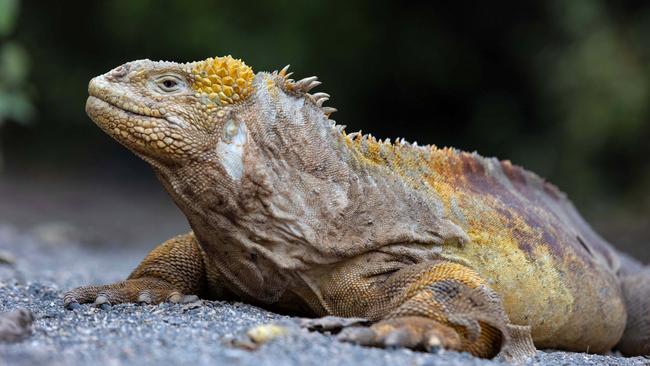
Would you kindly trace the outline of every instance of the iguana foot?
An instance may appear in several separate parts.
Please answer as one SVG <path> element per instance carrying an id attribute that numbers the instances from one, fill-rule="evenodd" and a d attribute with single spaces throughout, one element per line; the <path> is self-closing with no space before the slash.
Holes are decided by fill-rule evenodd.
<path id="1" fill-rule="evenodd" d="M 105 309 L 114 304 L 123 303 L 157 304 L 166 301 L 173 303 L 184 303 L 196 301 L 198 297 L 194 295 L 184 295 L 168 282 L 154 278 L 139 278 L 122 281 L 114 284 L 97 286 L 85 286 L 79 287 L 67 292 L 64 296 L 64 307 L 71 310 L 79 308 L 80 304 L 92 302 L 95 306 Z"/>
<path id="2" fill-rule="evenodd" d="M 338 340 L 367 346 L 382 347 L 404 347 L 432 352 L 436 352 L 441 348 L 458 350 L 462 342 L 455 330 L 428 318 L 416 316 L 403 317 L 381 321 L 371 326 L 370 321 L 364 318 L 351 318 L 331 316 L 326 316 L 321 318 L 311 319 L 304 319 L 300 320 L 300 326 L 312 331 L 339 333 Z"/>
<path id="3" fill-rule="evenodd" d="M 92 303 L 99 308 L 108 308 L 111 304 L 126 303 L 156 304 L 166 301 L 174 303 L 183 303 L 196 301 L 199 297 L 186 293 L 203 294 L 206 275 L 202 253 L 193 234 L 189 233 L 168 240 L 154 249 L 131 274 L 126 280 L 109 285 L 95 286 L 82 286 L 67 292 L 64 296 L 64 306 L 69 309 L 74 309 L 85 303 Z"/>
<path id="4" fill-rule="evenodd" d="M 428 318 L 416 316 L 407 316 L 391 319 L 383 320 L 368 327 L 352 327 L 344 329 L 338 336 L 339 340 L 367 346 L 391 348 L 396 347 L 405 347 L 417 350 L 422 350 L 430 352 L 436 352 L 442 349 L 446 349 L 461 350 L 461 339 L 454 329 Z"/>

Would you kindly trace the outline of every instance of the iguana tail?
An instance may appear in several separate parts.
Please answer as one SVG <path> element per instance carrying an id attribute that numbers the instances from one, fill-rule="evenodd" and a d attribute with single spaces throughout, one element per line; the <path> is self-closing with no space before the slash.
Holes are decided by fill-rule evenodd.
<path id="1" fill-rule="evenodd" d="M 643 266 L 638 262 L 622 254 L 621 259 L 622 264 L 620 273 L 621 279 L 621 284 L 627 312 L 627 321 L 625 330 L 623 335 L 616 347 L 624 354 L 628 356 L 645 355 L 650 355 L 650 266 Z"/>

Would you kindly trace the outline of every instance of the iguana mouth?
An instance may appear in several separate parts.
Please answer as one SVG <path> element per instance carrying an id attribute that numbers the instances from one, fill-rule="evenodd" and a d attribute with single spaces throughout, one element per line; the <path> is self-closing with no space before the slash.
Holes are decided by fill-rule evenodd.
<path id="1" fill-rule="evenodd" d="M 115 96 L 103 96 L 102 93 L 97 90 L 92 86 L 89 90 L 89 99 L 94 98 L 99 100 L 103 102 L 116 109 L 118 109 L 130 114 L 135 115 L 156 118 L 163 118 L 163 117 L 158 110 L 147 108 L 149 107 L 142 107 L 127 103 L 124 102 L 119 98 Z"/>
<path id="2" fill-rule="evenodd" d="M 169 153 L 177 153 L 187 150 L 189 145 L 185 143 L 181 135 L 185 122 L 173 116 L 158 117 L 143 113 L 133 108 L 127 109 L 96 96 L 90 95 L 86 103 L 86 111 L 96 125 L 125 146 L 144 158 L 153 149 L 159 151 L 163 149 Z"/>
<path id="3" fill-rule="evenodd" d="M 105 129 L 114 125 L 117 120 L 135 120 L 139 121 L 150 120 L 165 120 L 161 117 L 156 117 L 139 113 L 131 109 L 127 109 L 96 96 L 90 95 L 87 100 L 86 107 L 86 112 L 96 124 Z M 110 115 L 114 118 L 109 118 Z M 120 113 L 124 113 L 121 116 Z"/>
<path id="4" fill-rule="evenodd" d="M 154 117 L 152 116 L 143 114 L 137 112 L 132 109 L 125 108 L 122 106 L 111 102 L 96 96 L 90 95 L 87 101 L 88 104 L 93 104 L 99 106 L 103 109 L 111 109 L 121 111 L 129 115 L 141 117 Z"/>
<path id="5" fill-rule="evenodd" d="M 147 127 L 154 127 L 156 121 L 165 120 L 165 118 L 141 114 L 131 109 L 125 109 L 118 105 L 113 104 L 101 98 L 92 95 L 88 97 L 86 104 L 86 111 L 93 121 L 103 130 L 116 137 L 127 138 L 127 135 L 139 140 L 148 132 Z M 135 125 L 142 130 L 138 130 L 134 127 L 128 128 L 119 127 L 118 121 L 128 121 L 136 121 Z"/>
<path id="6" fill-rule="evenodd" d="M 159 111 L 146 108 L 136 107 L 132 107 L 124 103 L 116 102 L 110 98 L 112 100 L 108 100 L 99 96 L 90 94 L 87 103 L 94 103 L 101 102 L 106 106 L 115 110 L 118 110 L 123 112 L 130 116 L 142 118 L 143 117 L 159 120 L 163 120 L 169 123 L 172 128 L 183 128 L 187 127 L 186 123 L 183 120 L 171 115 L 162 116 Z"/>

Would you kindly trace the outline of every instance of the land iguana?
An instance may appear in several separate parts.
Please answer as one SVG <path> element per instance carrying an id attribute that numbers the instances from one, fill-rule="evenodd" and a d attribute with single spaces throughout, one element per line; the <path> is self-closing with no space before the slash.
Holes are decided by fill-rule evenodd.
<path id="1" fill-rule="evenodd" d="M 422 146 L 399 139 L 392 143 L 359 133 L 349 133 L 329 118 L 336 109 L 322 106 L 330 95 L 308 92 L 321 83 L 313 76 L 295 82 L 285 68 L 279 71 L 254 73 L 243 61 L 227 56 L 189 63 L 157 62 L 142 60 L 127 63 L 90 81 L 86 112 L 101 129 L 150 164 L 193 230 L 165 242 L 153 250 L 126 280 L 111 285 L 78 287 L 64 294 L 64 306 L 74 309 L 84 303 L 105 304 L 179 302 L 187 296 L 244 301 L 281 312 L 316 318 L 305 323 L 311 328 L 345 328 L 337 335 L 341 340 L 369 346 L 386 347 L 402 346 L 421 350 L 454 349 L 485 358 L 500 355 L 507 359 L 520 359 L 535 353 L 535 347 L 602 353 L 616 347 L 628 355 L 650 354 L 650 270 L 621 254 L 594 232 L 562 192 L 536 175 L 509 162 L 433 145 Z M 367 318 L 368 324 L 348 318 Z"/>

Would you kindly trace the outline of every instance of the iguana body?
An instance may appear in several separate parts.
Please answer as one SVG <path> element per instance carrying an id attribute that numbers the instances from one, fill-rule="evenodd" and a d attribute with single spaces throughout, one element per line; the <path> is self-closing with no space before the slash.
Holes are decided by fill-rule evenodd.
<path id="1" fill-rule="evenodd" d="M 243 62 L 227 57 L 186 64 L 142 60 L 128 63 L 90 81 L 87 113 L 102 129 L 151 164 L 159 178 L 188 219 L 193 232 L 170 240 L 155 249 L 125 281 L 114 285 L 80 287 L 65 295 L 66 306 L 87 302 L 103 303 L 179 301 L 185 293 L 212 298 L 236 299 L 295 314 L 314 316 L 364 317 L 374 324 L 343 329 L 340 338 L 362 344 L 432 349 L 439 346 L 466 351 L 485 358 L 500 354 L 513 359 L 530 355 L 538 347 L 603 353 L 618 344 L 627 354 L 648 354 L 650 275 L 630 259 L 622 272 L 618 253 L 589 227 L 561 192 L 537 176 L 512 164 L 450 149 L 376 141 L 373 137 L 347 133 L 327 117 L 334 109 L 322 106 L 328 95 L 306 93 L 319 83 L 312 77 L 295 82 L 283 71 L 254 74 Z"/>

